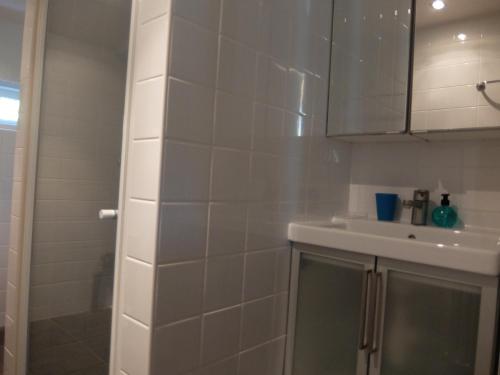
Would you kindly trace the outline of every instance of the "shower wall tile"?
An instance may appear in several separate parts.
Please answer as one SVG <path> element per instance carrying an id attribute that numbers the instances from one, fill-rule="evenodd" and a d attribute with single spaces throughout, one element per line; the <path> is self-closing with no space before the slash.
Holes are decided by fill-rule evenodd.
<path id="1" fill-rule="evenodd" d="M 169 374 L 176 375 L 185 374 L 199 366 L 200 358 L 199 354 L 201 346 L 201 322 L 200 318 L 194 318 L 163 327 L 155 331 L 152 344 L 152 362 L 151 375 L 164 375 L 167 368 Z"/>
<path id="2" fill-rule="evenodd" d="M 124 236 L 123 247 L 125 254 L 129 257 L 137 259 L 149 264 L 153 264 L 156 252 L 157 224 L 156 220 L 158 209 L 158 203 L 152 202 L 130 199 L 125 202 L 127 215 L 124 219 Z"/>
<path id="3" fill-rule="evenodd" d="M 150 328 L 141 324 L 123 315 L 120 319 L 120 325 L 119 329 L 120 333 L 120 338 L 117 350 L 118 358 L 121 370 L 127 374 L 148 375 L 149 373 L 149 351 L 143 348 L 150 348 Z"/>
<path id="4" fill-rule="evenodd" d="M 325 70 L 329 63 L 329 32 L 331 17 L 326 17 L 322 0 L 311 0 L 311 13 L 302 7 L 303 1 L 274 0 L 263 2 L 255 0 L 225 0 L 219 1 L 173 0 L 173 8 L 165 134 L 161 189 L 161 211 L 157 267 L 158 277 L 154 308 L 155 322 L 152 356 L 153 373 L 240 374 L 277 374 L 282 372 L 289 277 L 290 249 L 286 237 L 288 221 L 311 217 L 321 219 L 346 210 L 349 190 L 350 146 L 325 139 L 328 83 Z M 292 25 L 299 18 L 301 29 L 294 31 L 294 49 L 290 48 Z M 314 37 L 326 41 L 309 46 Z M 175 352 L 179 361 L 172 360 Z"/>
<path id="5" fill-rule="evenodd" d="M 174 0 L 173 10 L 174 14 L 191 21 L 191 22 L 212 30 L 217 31 L 219 26 L 220 10 L 220 5 L 223 0 L 214 0 L 210 1 L 200 0 Z"/>
<path id="6" fill-rule="evenodd" d="M 172 48 L 176 53 L 171 54 L 171 60 L 169 65 L 170 75 L 177 78 L 211 87 L 215 84 L 217 64 L 217 35 L 213 32 L 183 19 L 179 17 L 174 17 L 172 28 Z"/>
<path id="7" fill-rule="evenodd" d="M 401 200 L 412 198 L 414 189 L 428 189 L 431 193 L 431 209 L 440 203 L 442 193 L 450 193 L 452 203 L 458 211 L 461 226 L 486 227 L 498 230 L 500 226 L 500 205 L 496 204 L 500 199 L 500 182 L 499 175 L 500 141 L 496 140 L 483 141 L 437 142 L 421 144 L 404 145 L 390 144 L 356 145 L 353 149 L 352 169 L 349 212 L 375 219 L 376 211 L 374 194 L 378 192 L 392 192 L 400 195 Z M 402 209 L 399 219 L 404 222 L 411 222 L 411 210 Z M 398 154 L 398 163 L 394 162 L 394 154 Z M 413 166 L 409 171 L 408 165 Z"/>
<path id="8" fill-rule="evenodd" d="M 134 92 L 135 98 L 131 112 L 131 127 L 133 132 L 132 137 L 136 139 L 158 138 L 161 134 L 164 121 L 162 108 L 165 102 L 165 91 L 166 83 L 164 77 L 159 77 L 146 81 L 137 83 Z"/>
<path id="9" fill-rule="evenodd" d="M 157 292 L 156 319 L 155 325 L 160 326 L 197 316 L 201 313 L 202 307 L 203 293 L 204 273 L 205 265 L 203 261 L 178 264 L 158 267 L 156 294 Z"/>
<path id="10" fill-rule="evenodd" d="M 167 89 L 168 83 L 167 68 L 170 37 L 171 0 L 143 0 L 139 2 L 134 2 L 133 13 L 135 22 L 132 26 L 131 38 L 135 47 L 131 52 L 131 58 L 133 71 L 132 82 L 128 95 L 131 99 L 131 113 L 125 121 L 131 128 L 125 152 L 127 163 L 124 191 L 125 204 L 124 223 L 121 240 L 124 255 L 121 260 L 121 270 L 118 289 L 118 305 L 115 317 L 115 329 L 118 346 L 111 356 L 114 361 L 111 365 L 115 372 L 119 370 L 129 375 L 145 375 L 154 372 L 154 368 L 151 364 L 151 356 L 155 310 L 154 306 L 155 294 L 157 290 L 157 256 L 161 190 L 162 158 L 164 143 L 164 123 L 166 116 Z"/>
<path id="11" fill-rule="evenodd" d="M 171 78 L 168 87 L 168 101 L 167 105 L 168 111 L 167 126 L 166 133 L 168 138 L 199 143 L 208 144 L 212 143 L 212 127 L 214 108 L 214 96 L 212 90 L 199 85 Z M 196 107 L 196 111 L 192 110 Z"/>
<path id="12" fill-rule="evenodd" d="M 154 281 L 152 266 L 132 259 L 127 259 L 123 270 L 124 282 L 124 313 L 128 316 L 146 325 L 151 325 Z"/>
<path id="13" fill-rule="evenodd" d="M 161 76 L 165 73 L 165 68 L 167 60 L 169 16 L 163 15 L 139 26 L 137 32 L 136 49 L 136 60 L 134 61 L 135 77 L 137 82 Z M 153 1 L 145 1 L 141 3 L 141 10 L 145 7 Z"/>

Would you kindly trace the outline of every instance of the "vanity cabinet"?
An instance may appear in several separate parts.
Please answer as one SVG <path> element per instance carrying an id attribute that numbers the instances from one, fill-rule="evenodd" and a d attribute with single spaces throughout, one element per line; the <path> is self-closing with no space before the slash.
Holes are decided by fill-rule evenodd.
<path id="1" fill-rule="evenodd" d="M 386 259 L 305 245 L 294 245 L 286 371 L 286 375 L 421 375 L 484 375 L 493 374 L 495 361 L 498 278 Z"/>

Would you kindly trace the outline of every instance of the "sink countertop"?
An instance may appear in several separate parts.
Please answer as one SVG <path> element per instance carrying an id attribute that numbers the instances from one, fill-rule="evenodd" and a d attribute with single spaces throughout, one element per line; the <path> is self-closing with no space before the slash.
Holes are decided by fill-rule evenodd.
<path id="1" fill-rule="evenodd" d="M 500 232 L 488 231 L 458 230 L 416 226 L 398 223 L 380 222 L 372 220 L 336 217 L 329 221 L 293 222 L 288 225 L 288 239 L 293 242 L 302 243 L 388 258 L 492 276 L 500 276 Z"/>

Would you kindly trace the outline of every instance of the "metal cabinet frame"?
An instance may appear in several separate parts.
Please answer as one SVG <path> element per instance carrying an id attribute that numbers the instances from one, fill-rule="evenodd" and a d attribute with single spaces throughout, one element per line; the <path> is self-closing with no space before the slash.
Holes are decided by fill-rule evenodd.
<path id="1" fill-rule="evenodd" d="M 362 291 L 364 301 L 362 317 L 366 320 L 360 323 L 360 344 L 358 352 L 357 370 L 356 375 L 380 375 L 383 346 L 383 338 L 388 276 L 391 271 L 428 278 L 430 282 L 434 281 L 449 282 L 480 288 L 481 294 L 478 334 L 476 350 L 474 375 L 489 375 L 493 374 L 498 364 L 497 344 L 498 298 L 498 278 L 442 268 L 406 262 L 366 255 L 302 244 L 294 244 L 292 251 L 292 262 L 288 324 L 285 364 L 285 375 L 293 375 L 293 368 L 294 348 L 300 261 L 303 256 L 316 257 L 340 265 L 348 263 L 362 265 L 366 273 L 366 289 Z"/>

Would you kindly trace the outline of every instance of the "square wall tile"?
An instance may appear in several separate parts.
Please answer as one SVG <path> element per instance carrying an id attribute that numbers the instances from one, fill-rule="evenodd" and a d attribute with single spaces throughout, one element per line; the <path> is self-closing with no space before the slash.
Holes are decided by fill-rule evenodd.
<path id="1" fill-rule="evenodd" d="M 249 97 L 253 97 L 255 92 L 256 60 L 256 55 L 254 51 L 242 44 L 236 43 L 221 36 L 220 41 L 219 76 L 217 86 L 218 88 L 235 94 Z"/>
<path id="2" fill-rule="evenodd" d="M 263 54 L 258 55 L 257 68 L 257 84 L 256 95 L 259 102 L 282 108 L 285 106 L 287 72 L 287 67 Z"/>
<path id="3" fill-rule="evenodd" d="M 259 14 L 261 3 L 259 0 L 224 0 L 223 7 L 222 27 L 221 29 L 222 35 L 226 36 L 232 39 L 256 48 L 259 23 Z"/>
<path id="4" fill-rule="evenodd" d="M 135 60 L 135 74 L 134 78 L 136 82 L 166 74 L 167 64 L 167 57 L 169 34 L 169 17 L 165 15 L 146 24 L 140 25 L 137 32 Z"/>
<path id="5" fill-rule="evenodd" d="M 195 369 L 199 366 L 201 334 L 201 318 L 194 319 L 174 324 L 161 328 L 155 330 L 153 338 L 152 366 L 151 371 L 151 375 L 164 375 L 167 370 L 169 375 L 181 375 Z"/>
<path id="6" fill-rule="evenodd" d="M 154 202 L 129 199 L 126 202 L 124 221 L 124 238 L 123 245 L 125 254 L 129 256 L 153 265 L 156 253 L 157 229 L 158 215 L 158 204 Z"/>
<path id="7" fill-rule="evenodd" d="M 259 153 L 253 153 L 252 156 L 250 178 L 250 190 L 249 198 L 254 201 L 277 202 L 279 199 L 280 173 L 278 157 L 271 155 Z"/>
<path id="8" fill-rule="evenodd" d="M 220 6 L 221 0 L 213 0 L 209 1 L 203 0 L 174 0 L 174 4 L 173 7 L 174 13 L 199 25 L 205 27 L 214 31 L 218 31 L 220 14 Z"/>
<path id="9" fill-rule="evenodd" d="M 208 213 L 208 205 L 204 204 L 162 204 L 161 209 L 160 229 L 158 259 L 158 263 L 162 264 L 187 260 L 191 260 L 203 258 L 206 252 L 207 223 Z"/>
<path id="10" fill-rule="evenodd" d="M 220 201 L 244 201 L 248 199 L 248 189 L 250 158 L 250 153 L 216 148 L 213 155 L 212 188 L 211 186 L 211 200 Z"/>
<path id="11" fill-rule="evenodd" d="M 210 311 L 229 307 L 241 303 L 243 280 L 244 258 L 243 254 L 236 256 L 229 256 L 212 258 L 207 260 L 207 270 L 205 291 L 204 304 L 204 311 Z"/>
<path id="12" fill-rule="evenodd" d="M 210 165 L 210 157 L 211 151 L 209 147 L 167 141 L 165 145 L 164 158 L 164 164 L 162 188 L 162 201 L 204 201 L 208 199 L 209 191 Z"/>
<path id="13" fill-rule="evenodd" d="M 127 192 L 127 196 L 132 198 L 149 200 L 153 201 L 158 199 L 159 195 L 160 181 L 161 145 L 160 140 L 145 140 L 143 141 L 132 141 L 129 158 L 127 177 L 128 181 L 127 185 L 129 188 Z"/>
<path id="14" fill-rule="evenodd" d="M 273 325 L 273 336 L 278 337 L 286 334 L 287 330 L 287 322 L 289 301 L 289 297 L 288 293 L 282 293 L 274 296 L 274 302 Z"/>
<path id="15" fill-rule="evenodd" d="M 275 155 L 279 155 L 281 151 L 283 136 L 284 111 L 283 110 L 257 103 L 254 107 L 253 146 L 253 150 L 259 152 L 263 152 Z"/>
<path id="16" fill-rule="evenodd" d="M 204 315 L 203 354 L 202 364 L 208 364 L 227 357 L 238 352 L 239 348 L 240 332 L 241 307 L 216 312 Z"/>
<path id="17" fill-rule="evenodd" d="M 216 78 L 217 56 L 217 35 L 213 32 L 174 15 L 172 22 L 173 22 L 172 33 L 172 50 L 176 52 L 172 54 L 170 64 L 170 75 L 180 79 L 201 84 L 210 87 L 214 87 Z"/>
<path id="18" fill-rule="evenodd" d="M 199 375 L 237 375 L 238 371 L 238 357 L 236 356 L 226 360 L 222 360 L 222 361 L 215 364 L 204 367 L 199 370 Z"/>
<path id="19" fill-rule="evenodd" d="M 166 134 L 168 138 L 208 144 L 212 142 L 214 95 L 213 90 L 202 86 L 171 78 L 169 81 L 168 94 L 168 110 Z"/>
<path id="20" fill-rule="evenodd" d="M 251 253 L 246 255 L 244 289 L 244 298 L 246 301 L 263 297 L 270 295 L 274 293 L 276 255 L 276 251 L 261 251 L 263 252 Z"/>
<path id="21" fill-rule="evenodd" d="M 210 208 L 209 235 L 208 244 L 208 255 L 211 256 L 243 252 L 245 247 L 246 229 L 246 221 L 247 209 L 245 204 L 237 203 L 211 203 Z"/>
<path id="22" fill-rule="evenodd" d="M 158 267 L 155 315 L 156 319 L 155 325 L 159 326 L 196 316 L 200 314 L 202 308 L 204 273 L 205 264 L 203 260 L 198 262 L 179 264 L 167 266 L 162 266 Z"/>
<path id="23" fill-rule="evenodd" d="M 140 4 L 139 9 L 139 19 L 141 23 L 147 22 L 162 15 L 164 15 L 170 11 L 171 5 L 171 0 L 142 0 L 138 3 Z"/>
<path id="24" fill-rule="evenodd" d="M 274 301 L 274 297 L 272 296 L 262 300 L 258 300 L 244 305 L 243 308 L 241 345 L 243 350 L 253 347 L 270 340 L 273 335 L 273 323 Z"/>
<path id="25" fill-rule="evenodd" d="M 281 223 L 279 216 L 279 204 L 255 203 L 251 203 L 248 207 L 248 223 L 247 246 L 247 250 L 260 250 L 285 246 L 288 242 L 287 237 L 287 223 Z"/>
<path id="26" fill-rule="evenodd" d="M 123 290 L 124 296 L 124 313 L 144 324 L 149 326 L 151 322 L 153 299 L 154 281 L 153 266 L 134 260 L 126 259 L 123 270 L 124 274 L 123 278 L 124 282 Z"/>
<path id="27" fill-rule="evenodd" d="M 268 375 L 278 375 L 282 373 L 283 369 L 284 347 L 284 340 L 280 339 L 265 344 L 242 353 L 240 359 L 240 364 L 239 375 L 253 375 L 257 374 Z"/>
<path id="28" fill-rule="evenodd" d="M 124 316 L 120 316 L 119 349 L 119 367 L 128 374 L 149 375 L 150 336 L 150 329 L 133 321 L 133 320 Z"/>
<path id="29" fill-rule="evenodd" d="M 164 110 L 166 83 L 164 77 L 158 77 L 151 80 L 136 83 L 132 99 L 131 120 L 132 135 L 133 139 L 156 138 L 161 137 L 164 120 Z"/>
<path id="30" fill-rule="evenodd" d="M 215 145 L 245 150 L 250 150 L 252 131 L 253 109 L 253 103 L 250 99 L 244 98 L 218 91 L 217 94 L 216 106 L 215 129 L 214 141 Z"/>

